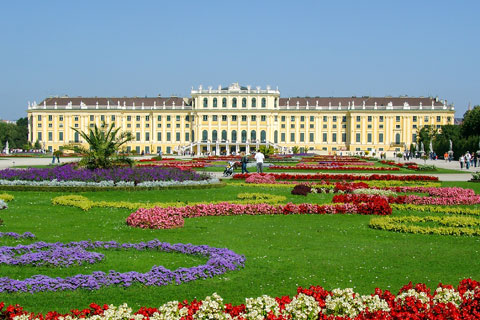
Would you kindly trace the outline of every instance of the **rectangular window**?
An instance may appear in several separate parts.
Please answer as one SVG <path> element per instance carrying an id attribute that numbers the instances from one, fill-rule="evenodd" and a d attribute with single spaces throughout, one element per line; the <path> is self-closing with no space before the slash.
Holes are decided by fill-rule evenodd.
<path id="1" fill-rule="evenodd" d="M 131 116 L 127 116 L 127 121 L 131 121 Z M 92 115 L 91 117 L 91 121 L 94 121 L 92 119 Z"/>
<path id="2" fill-rule="evenodd" d="M 295 124 L 291 124 L 291 128 L 294 129 L 295 128 Z"/>
<path id="3" fill-rule="evenodd" d="M 48 132 L 48 141 L 53 141 L 53 133 L 52 132 Z"/>
<path id="4" fill-rule="evenodd" d="M 346 122 L 347 117 L 346 116 L 342 116 L 342 122 Z"/>
<path id="5" fill-rule="evenodd" d="M 171 117 L 172 116 L 168 115 L 166 120 L 169 121 L 171 121 Z"/>
<path id="6" fill-rule="evenodd" d="M 74 118 L 74 121 L 78 121 L 79 119 L 78 115 L 77 117 L 76 115 Z"/>
<path id="7" fill-rule="evenodd" d="M 177 115 L 176 117 L 176 121 L 180 121 L 180 115 Z"/>
<path id="8" fill-rule="evenodd" d="M 437 116 L 436 119 L 437 122 L 441 122 L 441 116 Z"/>
<path id="9" fill-rule="evenodd" d="M 37 120 L 40 121 L 42 120 L 42 116 L 40 115 L 38 115 Z"/>
<path id="10" fill-rule="evenodd" d="M 429 122 L 429 116 L 425 116 L 424 119 L 425 122 Z"/>
<path id="11" fill-rule="evenodd" d="M 346 133 L 344 132 L 342 132 L 342 142 L 344 142 L 345 144 L 346 140 Z"/>
<path id="12" fill-rule="evenodd" d="M 281 134 L 281 142 L 285 142 L 286 140 L 286 135 L 283 131 Z"/>
<path id="13" fill-rule="evenodd" d="M 383 142 L 384 138 L 384 134 L 383 133 L 379 133 L 379 143 L 383 143 L 384 141 Z"/>
<path id="14" fill-rule="evenodd" d="M 325 131 L 322 135 L 322 140 L 323 142 L 327 142 L 327 138 L 328 140 L 327 135 L 327 134 Z"/>
<path id="15" fill-rule="evenodd" d="M 332 142 L 337 142 L 337 133 L 332 133 Z"/>
<path id="16" fill-rule="evenodd" d="M 37 135 L 37 140 L 42 141 L 42 132 L 38 132 Z"/>
<path id="17" fill-rule="evenodd" d="M 162 120 L 162 116 L 160 115 L 157 116 L 157 121 L 161 121 Z M 128 119 L 127 118 L 127 120 L 128 120 Z"/>
<path id="18" fill-rule="evenodd" d="M 284 122 L 286 121 L 286 116 L 281 116 L 281 121 Z M 40 119 L 41 115 L 40 117 L 39 115 L 39 121 Z"/>
<path id="19" fill-rule="evenodd" d="M 90 121 L 94 121 L 94 116 L 92 115 L 90 115 Z"/>
<path id="20" fill-rule="evenodd" d="M 256 115 L 252 115 L 251 117 L 251 121 L 256 121 Z"/>
<path id="21" fill-rule="evenodd" d="M 261 117 L 261 121 L 263 122 L 266 121 L 266 115 L 262 115 Z"/>
<path id="22" fill-rule="evenodd" d="M 179 142 L 180 140 L 180 132 L 176 132 L 176 141 Z"/>
<path id="23" fill-rule="evenodd" d="M 327 116 L 323 116 L 323 121 L 326 122 L 327 122 Z"/>
<path id="24" fill-rule="evenodd" d="M 417 129 L 417 125 L 415 123 L 412 127 L 413 129 Z"/>
<path id="25" fill-rule="evenodd" d="M 151 133 L 147 132 L 145 134 L 145 141 L 150 141 L 150 134 Z"/>
<path id="26" fill-rule="evenodd" d="M 171 132 L 167 132 L 166 135 L 166 141 L 170 142 L 171 140 Z"/>
<path id="27" fill-rule="evenodd" d="M 203 115 L 203 121 L 208 121 L 208 115 Z"/>
<path id="28" fill-rule="evenodd" d="M 136 121 L 140 121 L 140 116 L 138 114 L 136 117 Z"/>
<path id="29" fill-rule="evenodd" d="M 281 128 L 283 129 L 287 126 L 285 124 L 281 124 Z"/>
<path id="30" fill-rule="evenodd" d="M 333 122 L 337 122 L 337 116 L 333 116 Z"/>
<path id="31" fill-rule="evenodd" d="M 368 122 L 372 122 L 372 116 L 368 116 L 367 119 Z"/>
<path id="32" fill-rule="evenodd" d="M 59 141 L 63 141 L 64 137 L 63 136 L 63 132 L 59 132 Z"/>
<path id="33" fill-rule="evenodd" d="M 101 115 L 101 121 L 105 121 L 105 116 L 103 115 Z"/>
<path id="34" fill-rule="evenodd" d="M 367 126 L 367 129 L 371 129 L 372 127 L 371 123 L 370 125 L 369 123 Z"/>
<path id="35" fill-rule="evenodd" d="M 396 116 L 396 122 L 400 122 L 400 116 Z"/>
<path id="36" fill-rule="evenodd" d="M 384 120 L 384 116 L 380 116 L 379 119 L 380 122 L 383 122 Z"/>
<path id="37" fill-rule="evenodd" d="M 232 121 L 237 121 L 237 115 L 232 115 Z"/>
<path id="38" fill-rule="evenodd" d="M 157 128 L 161 128 L 161 123 L 158 123 L 157 126 Z M 128 123 L 128 125 L 129 125 L 129 124 Z"/>
<path id="39" fill-rule="evenodd" d="M 372 142 L 372 133 L 367 133 L 367 142 L 370 143 Z"/>
<path id="40" fill-rule="evenodd" d="M 145 121 L 149 121 L 149 115 L 146 115 L 145 117 Z"/>
<path id="41" fill-rule="evenodd" d="M 412 135 L 412 142 L 416 142 L 416 139 L 417 135 L 418 134 L 414 133 Z"/>
<path id="42" fill-rule="evenodd" d="M 185 140 L 187 141 L 191 140 L 189 138 L 189 132 L 186 132 L 185 135 Z"/>
<path id="43" fill-rule="evenodd" d="M 290 142 L 295 142 L 295 133 L 291 133 Z"/>
<path id="44" fill-rule="evenodd" d="M 53 120 L 53 116 L 51 115 L 48 116 L 48 121 L 52 121 Z"/>
<path id="45" fill-rule="evenodd" d="M 59 121 L 63 121 L 63 119 L 64 121 L 63 116 L 59 116 Z M 440 121 L 439 119 L 438 121 Z"/>
<path id="46" fill-rule="evenodd" d="M 384 125 L 382 123 L 380 126 L 379 124 L 379 129 L 383 129 L 384 127 Z"/>
<path id="47" fill-rule="evenodd" d="M 356 142 L 359 143 L 361 142 L 361 134 L 360 133 L 356 133 Z"/>
<path id="48" fill-rule="evenodd" d="M 304 142 L 305 140 L 305 135 L 302 131 L 300 134 L 300 142 Z"/>
<path id="49" fill-rule="evenodd" d="M 111 121 L 115 121 L 115 115 L 111 115 Z"/>
<path id="50" fill-rule="evenodd" d="M 301 116 L 300 119 L 301 122 L 304 122 L 305 121 L 305 117 L 303 116 Z"/>
<path id="51" fill-rule="evenodd" d="M 140 128 L 140 123 L 137 123 L 136 126 L 136 128 Z"/>
<path id="52" fill-rule="evenodd" d="M 222 115 L 222 121 L 227 121 L 227 115 Z"/>
<path id="53" fill-rule="evenodd" d="M 335 129 L 337 128 L 337 125 L 335 124 L 333 124 L 332 128 Z"/>
<path id="54" fill-rule="evenodd" d="M 177 123 L 176 126 L 176 128 L 180 128 L 180 123 Z"/>
<path id="55" fill-rule="evenodd" d="M 400 129 L 401 126 L 400 125 L 396 125 L 396 129 Z"/>
<path id="56" fill-rule="evenodd" d="M 300 126 L 301 129 L 305 128 L 305 126 L 306 125 L 302 124 Z"/>
<path id="57" fill-rule="evenodd" d="M 145 126 L 147 128 L 149 128 L 150 124 L 148 123 L 146 123 Z"/>
<path id="58" fill-rule="evenodd" d="M 247 121 L 247 116 L 246 115 L 242 115 L 242 121 Z"/>
<path id="59" fill-rule="evenodd" d="M 162 133 L 161 132 L 157 132 L 157 141 L 161 141 L 162 139 Z"/>
<path id="60" fill-rule="evenodd" d="M 131 124 L 129 122 L 127 125 L 127 128 L 131 128 Z M 92 122 L 90 125 L 92 128 L 94 126 Z"/>
<path id="61" fill-rule="evenodd" d="M 140 133 L 141 132 L 136 132 L 136 141 L 140 141 L 141 140 Z"/>
<path id="62" fill-rule="evenodd" d="M 412 121 L 415 122 L 417 122 L 417 116 L 413 116 L 413 117 Z"/>
<path id="63" fill-rule="evenodd" d="M 310 129 L 314 129 L 314 124 L 310 124 Z"/>
<path id="64" fill-rule="evenodd" d="M 171 128 L 171 124 L 169 123 L 167 123 L 167 128 Z"/>
<path id="65" fill-rule="evenodd" d="M 314 122 L 315 121 L 314 116 L 310 116 L 310 122 Z"/>
<path id="66" fill-rule="evenodd" d="M 311 132 L 309 134 L 309 142 L 314 142 L 314 134 L 315 133 Z"/>
<path id="67" fill-rule="evenodd" d="M 356 126 L 357 129 L 360 129 L 361 127 L 360 123 L 359 125 L 358 123 Z"/>
<path id="68" fill-rule="evenodd" d="M 190 119 L 189 115 L 186 115 L 185 120 L 186 121 L 190 121 Z"/>

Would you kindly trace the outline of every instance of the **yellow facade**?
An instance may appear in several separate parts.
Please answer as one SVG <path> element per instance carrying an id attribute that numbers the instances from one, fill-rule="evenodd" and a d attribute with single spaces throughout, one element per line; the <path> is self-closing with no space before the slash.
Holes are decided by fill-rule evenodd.
<path id="1" fill-rule="evenodd" d="M 169 97 L 139 98 L 107 98 L 61 97 L 47 98 L 39 104 L 34 103 L 28 105 L 29 141 L 33 143 L 39 141 L 45 150 L 56 150 L 65 145 L 85 143 L 72 128 L 86 131 L 96 125 L 115 123 L 115 126 L 132 133 L 134 140 L 127 144 L 127 149 L 139 153 L 157 153 L 161 150 L 165 154 L 175 153 L 190 154 L 227 154 L 253 150 L 262 145 L 272 145 L 280 152 L 290 152 L 295 145 L 304 150 L 314 150 L 326 153 L 338 152 L 383 151 L 400 151 L 415 143 L 417 131 L 425 125 L 439 126 L 454 123 L 454 107 L 436 98 L 382 97 L 326 98 L 322 97 L 282 98 L 278 89 L 242 87 L 235 83 L 225 88 L 192 89 L 190 98 Z"/>

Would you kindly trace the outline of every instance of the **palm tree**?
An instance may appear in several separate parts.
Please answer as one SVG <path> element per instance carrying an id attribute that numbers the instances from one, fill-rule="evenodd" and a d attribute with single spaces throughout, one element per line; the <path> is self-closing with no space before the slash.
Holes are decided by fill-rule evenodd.
<path id="1" fill-rule="evenodd" d="M 100 128 L 96 125 L 87 132 L 81 131 L 75 128 L 71 128 L 77 133 L 88 143 L 89 147 L 87 148 L 81 146 L 67 147 L 83 155 L 80 165 L 89 169 L 104 168 L 110 168 L 119 164 L 127 164 L 131 166 L 133 163 L 132 159 L 117 154 L 121 147 L 121 146 L 132 140 L 131 132 L 123 132 L 119 134 L 120 128 L 114 128 L 114 122 L 107 129 L 104 122 Z"/>

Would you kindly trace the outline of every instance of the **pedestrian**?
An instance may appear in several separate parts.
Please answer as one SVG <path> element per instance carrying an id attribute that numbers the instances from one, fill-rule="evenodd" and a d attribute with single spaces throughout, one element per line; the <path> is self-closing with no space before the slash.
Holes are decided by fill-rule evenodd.
<path id="1" fill-rule="evenodd" d="M 465 160 L 465 158 L 462 154 L 459 159 L 461 169 L 463 169 L 463 167 Z"/>
<path id="2" fill-rule="evenodd" d="M 58 163 L 60 163 L 60 160 L 61 150 L 56 150 L 58 151 L 54 152 L 54 154 L 56 158 Z"/>
<path id="3" fill-rule="evenodd" d="M 242 174 L 245 173 L 249 173 L 248 169 L 247 171 L 248 156 L 245 155 L 245 152 L 241 152 L 241 166 Z"/>
<path id="4" fill-rule="evenodd" d="M 257 173 L 263 173 L 263 163 L 265 158 L 262 152 L 261 153 L 258 149 L 255 155 L 256 164 L 257 168 Z"/>
<path id="5" fill-rule="evenodd" d="M 474 166 L 477 167 L 478 161 L 478 152 L 476 153 L 474 153 L 474 159 L 473 157 L 474 162 Z"/>
<path id="6" fill-rule="evenodd" d="M 444 154 L 444 159 L 446 163 L 448 159 L 448 154 L 446 151 Z"/>
<path id="7" fill-rule="evenodd" d="M 54 164 L 56 159 L 55 153 L 56 151 L 54 148 L 52 155 L 52 164 Z"/>
<path id="8" fill-rule="evenodd" d="M 465 166 L 467 170 L 469 169 L 470 165 L 471 156 L 468 150 L 465 155 Z"/>

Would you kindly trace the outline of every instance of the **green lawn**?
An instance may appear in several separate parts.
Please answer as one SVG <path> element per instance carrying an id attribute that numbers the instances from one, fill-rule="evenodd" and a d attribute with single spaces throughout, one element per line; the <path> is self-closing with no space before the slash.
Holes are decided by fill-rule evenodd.
<path id="1" fill-rule="evenodd" d="M 371 293 L 375 287 L 392 290 L 395 294 L 401 286 L 409 282 L 422 282 L 435 287 L 439 282 L 457 284 L 460 279 L 468 277 L 480 280 L 480 238 L 406 234 L 368 229 L 369 216 L 350 215 L 256 216 L 217 217 L 187 219 L 184 228 L 171 230 L 142 230 L 126 226 L 125 219 L 131 212 L 125 209 L 95 208 L 85 212 L 77 208 L 51 205 L 51 198 L 66 193 L 40 192 L 6 192 L 16 197 L 9 204 L 9 209 L 0 211 L 0 218 L 5 221 L 0 231 L 26 232 L 30 231 L 36 234 L 39 241 L 115 240 L 121 242 L 140 242 L 157 238 L 162 241 L 201 244 L 218 247 L 226 247 L 246 256 L 245 268 L 211 279 L 163 287 L 145 287 L 138 285 L 126 289 L 112 287 L 90 292 L 85 290 L 34 294 L 0 294 L 0 300 L 10 304 L 18 303 L 32 311 L 60 310 L 67 311 L 72 308 L 85 308 L 90 302 L 119 304 L 126 302 L 135 309 L 143 305 L 158 306 L 169 300 L 201 299 L 216 291 L 228 302 L 242 303 L 245 297 L 255 297 L 265 294 L 276 296 L 295 294 L 297 286 L 321 285 L 328 289 L 351 287 L 362 294 Z M 94 265 L 59 269 L 45 268 L 0 266 L 0 275 L 21 279 L 36 274 L 55 276 L 67 276 L 99 270 L 146 271 L 153 265 L 163 265 L 169 268 L 188 267 L 204 262 L 202 258 L 163 253 L 130 251 L 100 251 L 106 255 L 105 260 Z M 217 189 L 122 192 L 118 191 L 79 193 L 93 200 L 152 201 L 210 201 L 235 199 L 239 192 L 260 192 L 283 195 L 291 202 L 330 202 L 332 195 L 312 194 L 306 197 L 290 195 L 290 188 L 242 187 L 230 184 L 223 188 Z M 480 184 L 464 182 L 456 183 L 449 182 L 442 185 L 469 187 L 480 193 Z M 3 245 L 33 242 L 29 240 L 18 241 L 0 239 Z M 411 213 L 394 211 L 394 215 Z"/>

